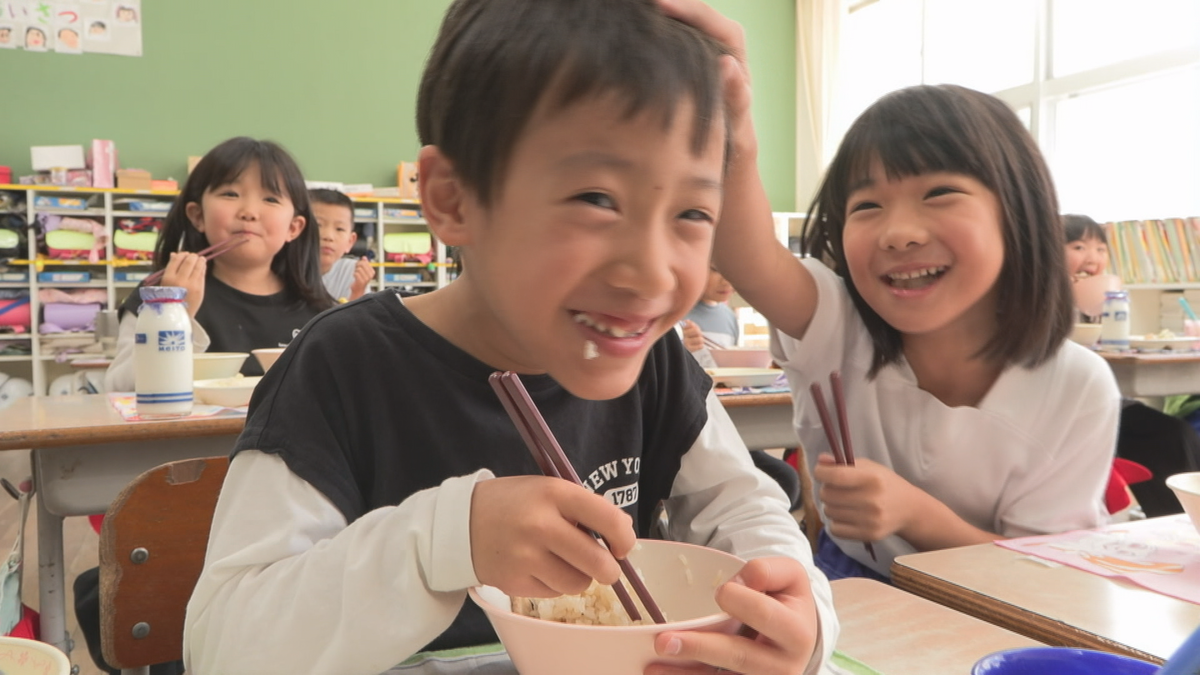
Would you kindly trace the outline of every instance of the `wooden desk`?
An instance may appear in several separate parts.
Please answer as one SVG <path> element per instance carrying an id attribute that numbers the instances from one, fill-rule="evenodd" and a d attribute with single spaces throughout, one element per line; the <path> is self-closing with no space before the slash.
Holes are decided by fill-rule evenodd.
<path id="1" fill-rule="evenodd" d="M 1121 393 L 1127 397 L 1147 397 L 1197 393 L 1200 389 L 1200 352 L 1164 353 L 1126 353 L 1098 352 L 1108 363 L 1116 378 Z"/>
<path id="2" fill-rule="evenodd" d="M 988 654 L 1003 650 L 1044 645 L 1025 637 L 879 582 L 866 579 L 844 579 L 831 582 L 835 605 L 841 625 L 841 634 L 836 649 L 886 675 L 966 675 L 977 660 Z"/>
<path id="3" fill-rule="evenodd" d="M 1150 591 L 1123 581 L 1110 579 L 1065 566 L 1050 566 L 991 543 L 897 557 L 892 567 L 892 580 L 897 586 L 955 609 L 1052 645 L 1060 645 L 1114 652 L 1161 664 L 1200 623 L 1200 606 Z"/>
<path id="4" fill-rule="evenodd" d="M 31 449 L 38 511 L 38 564 L 41 638 L 70 654 L 65 622 L 65 595 L 62 524 L 63 517 L 103 513 L 122 488 L 137 475 L 160 464 L 178 459 L 228 454 L 244 424 L 244 417 L 181 419 L 128 423 L 112 408 L 106 396 L 77 396 L 19 399 L 0 413 L 0 450 Z"/>

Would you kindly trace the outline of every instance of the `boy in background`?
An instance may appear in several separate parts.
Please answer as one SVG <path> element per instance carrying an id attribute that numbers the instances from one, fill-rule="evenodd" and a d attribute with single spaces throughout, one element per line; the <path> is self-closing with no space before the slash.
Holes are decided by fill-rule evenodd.
<path id="1" fill-rule="evenodd" d="M 322 188 L 309 190 L 310 201 L 320 234 L 320 264 L 323 282 L 330 295 L 337 301 L 342 303 L 356 299 L 364 294 L 375 274 L 367 258 L 354 259 L 345 257 L 358 239 L 354 226 L 353 203 L 347 195 L 335 190 Z"/>
<path id="2" fill-rule="evenodd" d="M 668 515 L 667 537 L 730 551 L 751 562 L 716 592 L 717 603 L 756 632 L 751 636 L 666 631 L 656 637 L 657 652 L 749 674 L 822 672 L 838 636 L 831 595 L 779 487 L 755 468 L 710 382 L 671 330 L 701 296 L 721 204 L 726 141 L 716 43 L 664 15 L 648 0 L 458 0 L 451 5 L 426 67 L 418 99 L 422 211 L 434 236 L 462 250 L 463 272 L 445 288 L 409 299 L 384 291 L 323 313 L 307 326 L 258 386 L 217 505 L 205 565 L 188 607 L 184 651 L 189 673 L 379 673 L 418 653 L 496 642 L 495 633 L 465 591 L 482 583 L 514 595 L 550 597 L 617 580 L 619 566 L 579 525 L 599 533 L 622 558 L 652 529 L 660 502 Z M 517 371 L 571 461 L 592 490 L 543 476 L 487 381 L 497 371 Z M 461 672 L 504 661 L 495 653 L 456 662 Z M 440 672 L 433 656 L 423 672 Z M 615 495 L 637 495 L 616 507 Z M 646 674 L 673 672 L 652 664 Z"/>
<path id="3" fill-rule="evenodd" d="M 688 336 L 694 334 L 686 324 L 690 324 L 700 331 L 699 347 L 703 348 L 705 337 L 721 347 L 731 347 L 736 346 L 740 333 L 736 314 L 728 303 L 733 294 L 733 287 L 716 269 L 710 267 L 708 279 L 704 292 L 699 301 L 685 317 L 685 342 L 691 351 L 695 352 L 699 350 L 694 348 L 695 340 L 688 341 Z"/>

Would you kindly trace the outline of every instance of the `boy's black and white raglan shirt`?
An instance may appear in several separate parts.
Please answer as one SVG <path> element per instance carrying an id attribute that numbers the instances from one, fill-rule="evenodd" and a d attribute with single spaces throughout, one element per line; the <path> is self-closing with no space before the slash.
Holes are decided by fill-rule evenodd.
<path id="1" fill-rule="evenodd" d="M 382 291 L 330 311 L 314 320 L 275 364 L 257 390 L 217 508 L 204 571 L 189 604 L 184 657 L 196 671 L 380 673 L 418 651 L 488 643 L 497 640 L 481 611 L 465 598 L 467 588 L 478 584 L 471 562 L 469 516 L 474 483 L 495 476 L 539 474 L 539 469 L 487 381 L 492 369 L 439 336 L 410 313 L 394 293 Z M 748 558 L 784 554 L 801 560 L 810 572 L 821 615 L 826 657 L 837 632 L 827 583 L 811 565 L 811 555 L 776 483 L 755 469 L 734 427 L 710 391 L 711 383 L 672 332 L 653 347 L 635 388 L 610 402 L 575 398 L 547 375 L 521 378 L 587 487 L 630 512 L 640 536 L 647 536 L 656 505 L 663 500 L 671 516 L 671 538 L 713 546 Z"/>

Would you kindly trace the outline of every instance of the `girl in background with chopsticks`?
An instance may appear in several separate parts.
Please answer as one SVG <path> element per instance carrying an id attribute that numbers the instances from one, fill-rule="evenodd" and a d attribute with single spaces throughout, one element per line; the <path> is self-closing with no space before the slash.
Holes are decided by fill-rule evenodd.
<path id="1" fill-rule="evenodd" d="M 155 250 L 154 267 L 163 274 L 157 285 L 186 287 L 188 311 L 193 319 L 193 340 L 195 351 L 249 352 L 253 349 L 286 346 L 307 321 L 334 303 L 322 285 L 318 255 L 318 235 L 302 173 L 290 154 L 273 142 L 237 136 L 214 147 L 194 168 L 167 216 Z M 118 351 L 105 376 L 106 391 L 131 391 L 134 383 L 132 350 L 140 294 L 132 292 L 122 305 Z M 244 376 L 263 374 L 257 359 L 248 358 L 242 368 Z M 207 260 L 202 251 L 230 243 L 213 251 Z"/>
<path id="2" fill-rule="evenodd" d="M 744 298 L 772 322 L 772 353 L 792 384 L 797 429 L 819 492 L 824 524 L 816 559 L 828 576 L 888 576 L 893 558 L 903 554 L 1100 525 L 1108 519 L 1102 499 L 1113 460 L 1120 400 L 1112 373 L 1098 354 L 1069 341 L 1073 302 L 1054 187 L 1041 153 L 1015 114 L 999 99 L 955 85 L 910 87 L 885 96 L 863 113 L 848 131 L 807 215 L 801 261 L 775 239 L 770 210 L 753 161 L 755 142 L 748 115 L 739 126 L 730 177 L 714 255 L 718 267 Z M 826 378 L 840 370 L 857 467 L 836 462 L 808 389 Z M 733 108 L 744 110 L 749 97 L 744 65 L 727 78 Z M 862 542 L 873 542 L 874 558 Z"/>

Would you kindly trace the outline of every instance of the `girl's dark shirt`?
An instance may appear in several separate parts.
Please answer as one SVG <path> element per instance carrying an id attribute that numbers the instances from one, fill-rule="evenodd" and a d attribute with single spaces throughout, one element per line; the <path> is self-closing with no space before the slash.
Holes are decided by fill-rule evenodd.
<path id="1" fill-rule="evenodd" d="M 305 325 L 320 312 L 286 290 L 272 295 L 255 295 L 242 292 L 220 281 L 210 271 L 206 278 L 203 302 L 195 318 L 207 333 L 210 339 L 209 352 L 240 352 L 249 354 L 253 349 L 287 346 Z M 241 372 L 245 377 L 264 374 L 256 358 L 250 357 L 244 362 Z M 139 293 L 133 292 L 121 306 L 122 312 L 136 312 L 142 304 Z"/>

